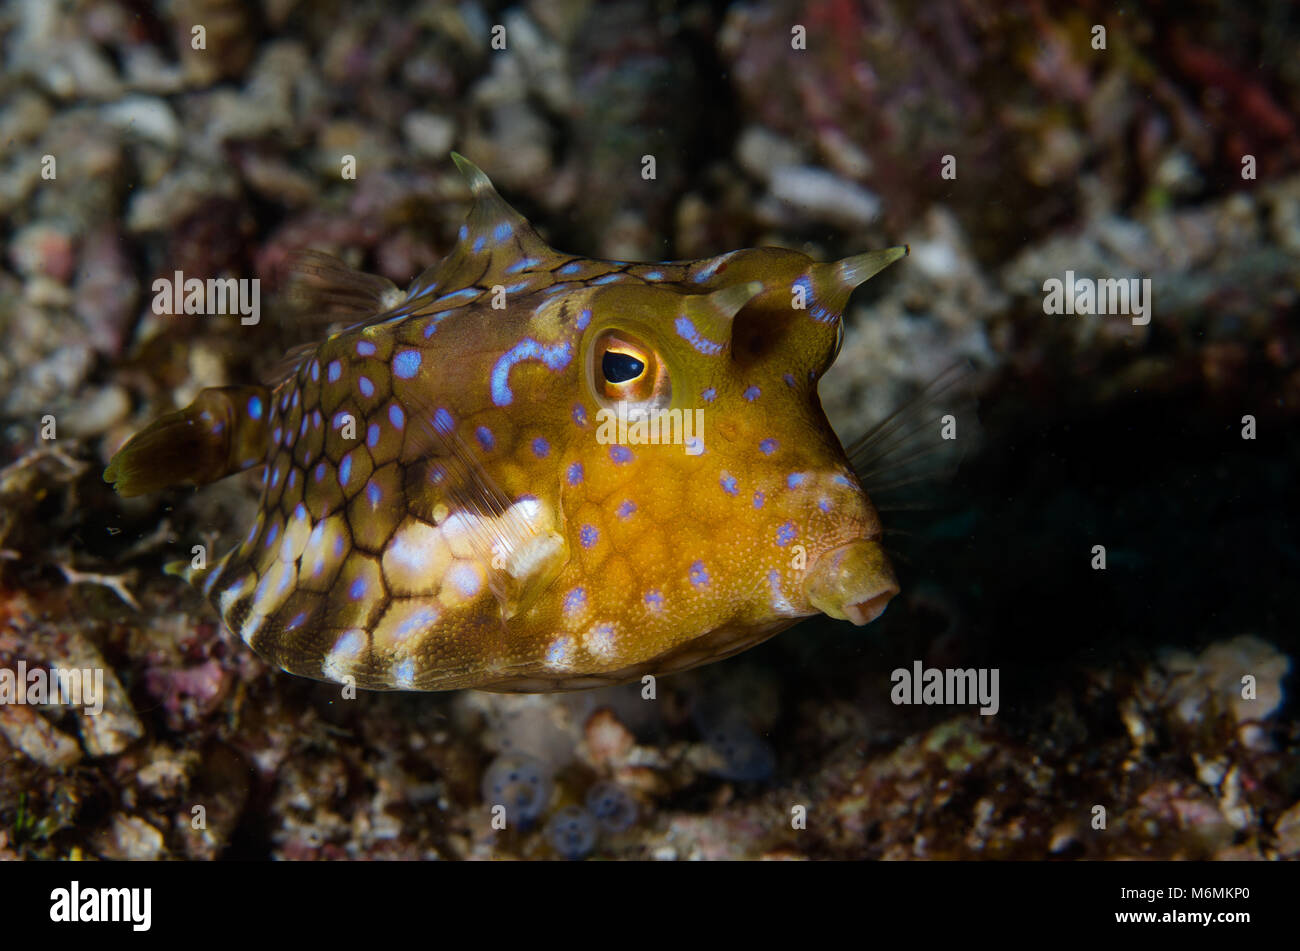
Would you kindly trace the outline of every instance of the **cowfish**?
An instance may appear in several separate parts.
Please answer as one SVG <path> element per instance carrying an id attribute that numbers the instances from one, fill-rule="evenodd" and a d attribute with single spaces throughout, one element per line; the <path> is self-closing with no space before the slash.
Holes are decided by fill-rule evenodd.
<path id="1" fill-rule="evenodd" d="M 122 497 L 210 482 L 240 471 L 261 469 L 261 499 L 256 519 L 238 546 L 206 565 L 176 568 L 212 602 L 225 625 L 267 662 L 296 675 L 371 689 L 545 692 L 603 686 L 678 671 L 731 656 L 818 612 L 863 626 L 878 617 L 900 588 L 881 540 L 881 521 L 820 405 L 816 385 L 839 353 L 850 292 L 908 251 L 900 246 L 822 264 L 795 250 L 762 247 L 692 261 L 634 263 L 594 260 L 553 250 L 471 162 L 452 153 L 472 192 L 472 206 L 451 252 L 405 290 L 314 251 L 303 256 L 320 298 L 341 305 L 355 319 L 323 340 L 294 352 L 281 378 L 267 385 L 217 386 L 137 433 L 112 457 L 103 475 Z"/>

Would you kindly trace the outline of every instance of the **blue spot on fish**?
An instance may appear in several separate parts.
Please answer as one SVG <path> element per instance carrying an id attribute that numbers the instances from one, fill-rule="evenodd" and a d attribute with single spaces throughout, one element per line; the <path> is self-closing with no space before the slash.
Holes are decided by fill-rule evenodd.
<path id="1" fill-rule="evenodd" d="M 482 582 L 478 572 L 473 565 L 463 562 L 455 562 L 449 573 L 450 579 L 462 596 L 467 597 L 473 597 L 480 591 Z"/>
<path id="2" fill-rule="evenodd" d="M 559 666 L 567 663 L 567 658 L 571 644 L 571 639 L 568 637 L 559 637 L 549 646 L 546 656 L 547 663 L 552 666 Z"/>
<path id="3" fill-rule="evenodd" d="M 247 407 L 247 411 L 253 420 L 261 420 L 263 413 L 263 402 L 260 396 L 254 396 L 249 399 Z"/>
<path id="4" fill-rule="evenodd" d="M 732 254 L 728 253 L 718 257 L 703 265 L 693 278 L 697 282 L 705 282 L 714 276 Z"/>
<path id="5" fill-rule="evenodd" d="M 697 587 L 707 586 L 710 582 L 710 578 L 703 561 L 696 560 L 691 566 L 689 573 L 690 580 L 693 585 Z"/>
<path id="6" fill-rule="evenodd" d="M 595 527 L 589 524 L 585 524 L 581 527 L 580 534 L 580 541 L 584 548 L 591 548 L 596 544 L 599 538 L 599 532 Z"/>
<path id="7" fill-rule="evenodd" d="M 567 366 L 571 358 L 570 344 L 565 340 L 547 347 L 530 337 L 521 340 L 499 358 L 491 371 L 490 380 L 491 395 L 495 404 L 499 406 L 509 405 L 513 400 L 513 394 L 509 385 L 510 370 L 519 362 L 529 360 L 540 360 L 549 370 L 556 371 Z"/>
<path id="8" fill-rule="evenodd" d="M 684 315 L 680 315 L 676 320 L 674 325 L 678 335 L 684 339 L 696 350 L 705 355 L 712 356 L 721 353 L 725 348 L 725 344 L 712 341 L 704 337 L 699 333 L 690 319 Z"/>
<path id="9" fill-rule="evenodd" d="M 792 295 L 795 290 L 803 291 L 800 297 L 802 302 L 806 307 L 812 300 L 813 294 L 810 280 L 808 276 L 804 275 L 794 281 L 792 287 Z"/>
<path id="10" fill-rule="evenodd" d="M 439 618 L 438 612 L 427 607 L 416 612 L 402 622 L 396 630 L 396 638 L 401 639 L 418 632 L 435 623 Z M 409 660 L 403 662 L 404 666 L 409 665 L 413 673 L 413 663 Z"/>
<path id="11" fill-rule="evenodd" d="M 393 374 L 400 379 L 411 379 L 417 374 L 422 362 L 422 356 L 419 350 L 408 349 L 399 352 L 393 359 Z"/>
<path id="12" fill-rule="evenodd" d="M 567 480 L 569 485 L 574 486 L 581 484 L 584 478 L 584 468 L 581 462 L 572 462 L 568 468 L 567 475 Z"/>
<path id="13" fill-rule="evenodd" d="M 483 291 L 479 288 L 469 287 L 448 294 L 438 299 L 438 304 L 444 304 L 456 301 L 463 301 L 467 302 L 475 299 L 482 295 Z"/>
<path id="14" fill-rule="evenodd" d="M 776 541 L 777 545 L 783 547 L 787 545 L 797 537 L 797 532 L 792 522 L 786 522 L 777 530 Z"/>
<path id="15" fill-rule="evenodd" d="M 476 430 L 475 434 L 479 443 L 485 451 L 491 451 L 495 445 L 495 439 L 490 429 L 486 426 L 479 426 Z"/>

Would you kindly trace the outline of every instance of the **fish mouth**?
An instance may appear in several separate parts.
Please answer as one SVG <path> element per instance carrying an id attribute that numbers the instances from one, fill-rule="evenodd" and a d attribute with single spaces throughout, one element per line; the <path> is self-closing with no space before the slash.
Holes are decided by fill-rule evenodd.
<path id="1" fill-rule="evenodd" d="M 889 560 L 880 544 L 872 539 L 861 539 L 824 553 L 817 559 L 805 583 L 805 592 L 811 604 L 829 616 L 863 626 L 878 618 L 884 611 L 891 599 L 900 591 Z"/>
<path id="2" fill-rule="evenodd" d="M 846 605 L 844 609 L 848 620 L 858 626 L 864 626 L 882 615 L 889 602 L 898 592 L 897 586 L 893 586 L 866 600 L 852 604 Z"/>

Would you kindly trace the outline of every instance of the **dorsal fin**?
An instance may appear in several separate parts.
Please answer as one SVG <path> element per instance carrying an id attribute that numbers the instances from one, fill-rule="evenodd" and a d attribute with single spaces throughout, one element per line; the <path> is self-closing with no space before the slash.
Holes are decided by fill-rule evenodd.
<path id="1" fill-rule="evenodd" d="M 353 269 L 340 259 L 332 255 L 312 249 L 302 249 L 291 253 L 288 262 L 286 288 L 287 303 L 295 311 L 310 319 L 325 323 L 340 321 L 351 323 L 363 321 L 397 305 L 404 296 L 394 284 L 385 278 Z"/>
<path id="2" fill-rule="evenodd" d="M 525 218 L 509 205 L 498 193 L 485 173 L 463 156 L 453 151 L 452 158 L 465 177 L 473 198 L 472 208 L 458 234 L 457 244 L 442 262 L 420 275 L 412 286 L 412 295 L 434 294 L 437 298 L 471 286 L 490 287 L 495 284 L 510 286 L 528 282 L 529 271 L 547 272 L 564 257 L 544 242 Z"/>

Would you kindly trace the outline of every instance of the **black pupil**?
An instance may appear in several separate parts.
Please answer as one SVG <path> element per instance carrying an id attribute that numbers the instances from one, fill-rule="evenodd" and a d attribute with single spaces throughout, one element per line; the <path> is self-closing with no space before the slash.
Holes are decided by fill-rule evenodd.
<path id="1" fill-rule="evenodd" d="M 616 384 L 635 379 L 641 375 L 645 367 L 644 363 L 631 355 L 615 351 L 606 351 L 603 356 L 602 365 L 602 371 L 607 382 Z"/>

